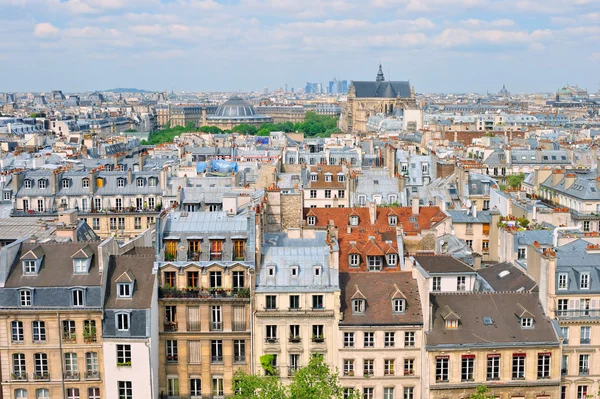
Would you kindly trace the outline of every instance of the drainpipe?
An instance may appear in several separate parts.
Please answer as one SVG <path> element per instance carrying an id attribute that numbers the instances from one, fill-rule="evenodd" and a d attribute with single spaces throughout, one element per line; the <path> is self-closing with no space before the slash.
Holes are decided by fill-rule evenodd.
<path id="1" fill-rule="evenodd" d="M 154 377 L 152 367 L 152 359 L 151 350 L 150 346 L 148 342 L 146 342 L 145 345 L 148 349 L 149 362 L 150 382 L 150 388 L 151 398 L 154 399 L 153 384 Z"/>
<path id="2" fill-rule="evenodd" d="M 64 375 L 64 361 L 63 357 L 62 338 L 61 322 L 60 318 L 60 314 L 57 312 L 58 327 L 59 333 L 59 351 L 60 355 L 61 371 L 61 380 L 63 395 L 63 399 L 66 399 L 66 391 Z"/>
<path id="3" fill-rule="evenodd" d="M 250 300 L 250 312 L 251 316 L 250 321 L 251 345 L 250 352 L 251 357 L 250 366 L 251 366 L 250 371 L 251 374 L 254 374 L 254 343 L 253 336 L 254 328 L 253 324 L 255 313 L 253 309 L 253 301 L 252 280 L 252 275 L 250 267 L 247 271 L 249 278 Z"/>

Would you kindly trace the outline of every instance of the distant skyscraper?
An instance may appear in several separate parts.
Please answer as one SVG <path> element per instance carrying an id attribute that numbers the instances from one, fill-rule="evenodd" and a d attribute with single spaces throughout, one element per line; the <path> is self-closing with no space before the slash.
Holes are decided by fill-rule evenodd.
<path id="1" fill-rule="evenodd" d="M 328 88 L 328 93 L 330 94 L 334 94 L 339 92 L 338 89 L 338 85 L 339 83 L 335 77 L 332 81 L 329 81 Z"/>
<path id="2" fill-rule="evenodd" d="M 284 87 L 284 92 L 287 93 L 288 91 L 288 84 L 285 84 Z"/>
<path id="3" fill-rule="evenodd" d="M 340 93 L 346 94 L 348 91 L 348 81 L 346 80 L 342 80 L 338 82 L 338 85 L 341 86 L 341 90 L 339 90 L 339 94 Z"/>
<path id="4" fill-rule="evenodd" d="M 322 84 L 321 83 L 317 83 L 317 93 L 322 94 L 320 93 L 324 93 L 323 92 Z"/>
<path id="5" fill-rule="evenodd" d="M 265 87 L 264 90 L 264 94 L 268 94 L 269 92 L 268 87 Z"/>
<path id="6" fill-rule="evenodd" d="M 310 94 L 314 94 L 321 93 L 322 91 L 322 85 L 321 83 L 317 83 L 307 82 L 305 89 L 305 93 Z"/>

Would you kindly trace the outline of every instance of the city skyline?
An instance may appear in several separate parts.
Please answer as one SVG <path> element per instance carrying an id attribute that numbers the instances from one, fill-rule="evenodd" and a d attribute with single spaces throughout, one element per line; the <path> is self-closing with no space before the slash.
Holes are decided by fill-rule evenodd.
<path id="1" fill-rule="evenodd" d="M 370 80 L 375 78 L 378 63 L 382 62 L 386 80 L 411 80 L 417 91 L 431 93 L 497 92 L 504 83 L 511 92 L 552 92 L 570 82 L 596 93 L 599 85 L 600 53 L 595 45 L 600 36 L 600 0 L 563 1 L 433 0 L 340 0 L 325 3 L 313 0 L 307 2 L 254 0 L 224 1 L 204 0 L 152 1 L 130 0 L 0 0 L 4 15 L 0 19 L 0 70 L 5 78 L 0 91 L 48 91 L 59 88 L 67 92 L 102 90 L 117 87 L 135 87 L 148 90 L 203 91 L 262 91 L 262 87 L 303 87 L 308 82 L 326 83 L 334 77 L 350 80 Z"/>

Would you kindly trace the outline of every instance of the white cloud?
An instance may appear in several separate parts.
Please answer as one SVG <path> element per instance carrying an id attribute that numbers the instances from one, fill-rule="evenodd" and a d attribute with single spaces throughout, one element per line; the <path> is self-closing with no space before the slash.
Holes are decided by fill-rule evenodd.
<path id="1" fill-rule="evenodd" d="M 41 38 L 54 38 L 60 35 L 61 30 L 52 24 L 47 22 L 42 23 L 35 24 L 34 33 L 35 36 Z"/>

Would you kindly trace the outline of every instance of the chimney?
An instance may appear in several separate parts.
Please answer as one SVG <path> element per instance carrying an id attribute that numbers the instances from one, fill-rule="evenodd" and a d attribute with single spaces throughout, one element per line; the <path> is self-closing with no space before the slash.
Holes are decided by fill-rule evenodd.
<path id="1" fill-rule="evenodd" d="M 133 173 L 132 168 L 128 168 L 127 173 L 127 182 L 129 185 L 133 183 Z"/>
<path id="2" fill-rule="evenodd" d="M 91 195 L 93 195 L 95 193 L 96 185 L 96 173 L 95 169 L 93 169 L 89 172 L 88 176 L 89 182 L 89 190 Z"/>
<path id="3" fill-rule="evenodd" d="M 55 171 L 53 171 L 50 177 L 50 182 L 49 182 L 52 196 L 53 195 L 57 195 L 56 194 L 58 190 L 58 185 L 60 182 L 60 175 L 56 169 Z"/>
<path id="4" fill-rule="evenodd" d="M 20 189 L 24 179 L 25 173 L 24 171 L 18 171 L 13 174 L 13 176 L 15 183 L 15 192 Z"/>
<path id="5" fill-rule="evenodd" d="M 145 159 L 145 157 L 143 151 L 140 151 L 138 154 L 138 162 L 139 168 L 138 166 L 139 171 L 143 171 L 143 167 Z"/>
<path id="6" fill-rule="evenodd" d="M 414 196 L 410 198 L 412 199 L 411 200 L 412 214 L 416 216 L 417 215 L 419 215 L 419 210 L 420 206 L 419 202 L 419 198 L 418 196 Z"/>
<path id="7" fill-rule="evenodd" d="M 565 176 L 565 184 L 564 186 L 565 190 L 570 188 L 573 183 L 575 182 L 576 178 L 577 175 L 574 173 L 566 173 Z"/>
<path id="8" fill-rule="evenodd" d="M 374 201 L 368 203 L 369 215 L 371 224 L 374 225 L 376 221 L 377 205 Z"/>
<path id="9" fill-rule="evenodd" d="M 564 171 L 561 169 L 557 169 L 553 171 L 552 178 L 552 186 L 555 186 L 562 180 Z"/>
<path id="10" fill-rule="evenodd" d="M 477 206 L 478 205 L 474 204 L 472 206 L 472 215 L 474 218 L 477 217 Z"/>

